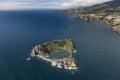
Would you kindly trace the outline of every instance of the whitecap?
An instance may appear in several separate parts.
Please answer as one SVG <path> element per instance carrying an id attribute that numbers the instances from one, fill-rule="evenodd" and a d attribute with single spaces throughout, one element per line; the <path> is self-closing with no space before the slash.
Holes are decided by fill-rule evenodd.
<path id="1" fill-rule="evenodd" d="M 57 65 L 58 68 L 62 68 L 62 66 L 61 65 Z"/>
<path id="2" fill-rule="evenodd" d="M 28 61 L 32 59 L 30 58 L 25 59 Z"/>
<path id="3" fill-rule="evenodd" d="M 78 50 L 74 50 L 73 53 L 76 53 L 77 51 Z"/>
<path id="4" fill-rule="evenodd" d="M 35 56 L 41 59 L 52 63 L 50 64 L 53 66 L 57 66 L 59 68 L 63 68 L 67 70 L 77 70 L 78 68 L 77 67 L 73 68 L 74 67 L 68 67 L 67 65 L 63 65 L 63 66 L 56 62 L 56 61 L 49 59 L 47 59 L 40 55 L 32 55 L 32 54 L 30 55 L 34 57 Z M 27 58 L 26 60 L 31 60 L 31 58 Z M 76 50 L 75 51 L 76 53 Z"/>
<path id="5" fill-rule="evenodd" d="M 58 64 L 54 61 L 52 61 L 52 66 L 56 66 Z"/>

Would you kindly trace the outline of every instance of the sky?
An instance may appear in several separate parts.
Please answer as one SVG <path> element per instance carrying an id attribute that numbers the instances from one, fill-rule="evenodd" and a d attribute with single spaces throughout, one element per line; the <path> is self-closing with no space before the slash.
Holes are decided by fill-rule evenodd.
<path id="1" fill-rule="evenodd" d="M 110 1 L 113 1 L 111 0 L 0 0 L 0 10 L 4 10 L 17 9 L 36 9 L 39 8 L 37 9 L 42 8 L 46 9 L 44 8 L 48 9 L 46 8 L 57 9 L 62 9 L 74 7 L 79 7 L 77 6 L 83 7 L 90 6 L 96 4 L 102 3 Z"/>

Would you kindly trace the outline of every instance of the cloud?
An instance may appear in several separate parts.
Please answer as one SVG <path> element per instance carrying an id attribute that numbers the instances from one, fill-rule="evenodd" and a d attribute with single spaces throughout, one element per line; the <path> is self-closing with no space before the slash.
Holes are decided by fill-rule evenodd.
<path id="1" fill-rule="evenodd" d="M 68 2 L 62 3 L 61 5 L 67 8 L 69 7 L 73 7 L 82 6 L 80 7 L 90 6 L 96 4 L 105 3 L 103 2 L 113 1 L 111 0 L 71 0 Z"/>
<path id="2" fill-rule="evenodd" d="M 4 10 L 17 9 L 32 9 L 36 8 L 34 9 L 41 8 L 51 8 L 54 9 L 52 8 L 59 9 L 68 8 L 80 6 L 84 7 L 85 6 L 91 6 L 91 5 L 107 2 L 112 0 L 0 0 L 0 10 Z"/>
<path id="3" fill-rule="evenodd" d="M 30 4 L 30 2 L 0 2 L 0 10 L 4 10 L 15 9 L 23 9 L 28 7 L 26 6 Z"/>

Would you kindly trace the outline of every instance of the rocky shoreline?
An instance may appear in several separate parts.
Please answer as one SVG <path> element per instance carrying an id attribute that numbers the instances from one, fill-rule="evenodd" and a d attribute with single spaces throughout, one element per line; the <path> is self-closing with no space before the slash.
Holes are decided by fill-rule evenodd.
<path id="1" fill-rule="evenodd" d="M 103 13 L 105 14 L 101 13 L 98 14 L 94 13 L 90 13 L 84 12 L 84 14 L 81 10 L 81 12 L 78 12 L 73 9 L 74 10 L 62 10 L 59 12 L 67 14 L 69 13 L 74 15 L 73 18 L 76 19 L 83 19 L 87 21 L 101 21 L 107 24 L 107 26 L 116 32 L 120 34 L 120 15 L 119 14 L 117 15 L 111 14 L 107 14 Z"/>
<path id="2" fill-rule="evenodd" d="M 104 16 L 99 17 L 94 14 L 78 14 L 80 15 L 77 14 L 73 17 L 76 19 L 80 19 L 78 18 L 84 19 L 89 21 L 93 21 L 91 20 L 96 21 L 101 21 L 105 23 L 106 23 L 107 26 L 113 30 L 120 34 L 120 28 L 118 27 L 117 26 L 117 25 L 120 26 L 120 16 L 115 16 L 117 17 L 113 16 L 110 15 L 103 18 L 102 17 Z M 86 17 L 86 15 L 87 15 L 87 16 Z"/>
<path id="3" fill-rule="evenodd" d="M 55 40 L 48 42 L 44 43 L 40 45 L 35 46 L 32 50 L 32 51 L 31 55 L 34 56 L 36 56 L 44 60 L 51 62 L 51 63 L 53 66 L 57 66 L 59 68 L 63 68 L 71 70 L 72 69 L 77 69 L 76 61 L 75 60 L 72 56 L 75 51 L 76 53 L 76 50 L 72 40 L 70 39 L 61 39 L 59 40 Z M 50 54 L 53 54 L 51 52 L 55 50 L 59 50 L 57 49 L 62 50 L 68 51 L 69 55 L 68 57 L 65 57 L 61 59 L 55 59 L 51 57 L 50 58 Z"/>

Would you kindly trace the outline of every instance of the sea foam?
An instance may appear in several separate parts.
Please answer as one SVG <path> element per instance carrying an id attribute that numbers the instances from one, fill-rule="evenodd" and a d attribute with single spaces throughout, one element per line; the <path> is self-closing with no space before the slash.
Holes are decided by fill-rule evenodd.
<path id="1" fill-rule="evenodd" d="M 28 61 L 32 59 L 30 58 L 25 59 Z"/>
<path id="2" fill-rule="evenodd" d="M 40 55 L 33 55 L 31 54 L 32 57 L 36 56 L 37 57 L 41 59 L 46 61 L 51 62 L 52 67 L 53 66 L 56 66 L 58 68 L 63 68 L 69 70 L 77 70 L 78 68 L 77 67 L 75 68 L 66 66 L 66 65 L 63 66 L 58 63 L 57 62 L 50 59 L 47 59 Z M 28 60 L 29 60 L 29 59 L 28 58 Z"/>

